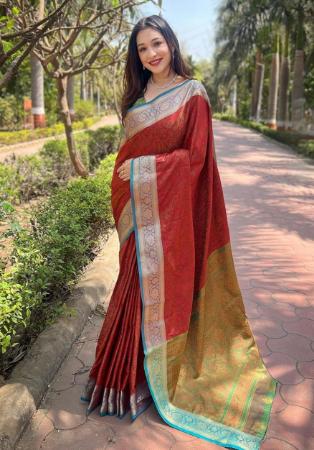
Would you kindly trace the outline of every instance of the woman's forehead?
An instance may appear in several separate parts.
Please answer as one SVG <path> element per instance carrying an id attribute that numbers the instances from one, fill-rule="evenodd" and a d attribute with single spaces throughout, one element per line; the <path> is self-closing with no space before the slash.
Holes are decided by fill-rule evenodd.
<path id="1" fill-rule="evenodd" d="M 137 35 L 136 42 L 137 40 L 137 45 L 150 43 L 151 42 L 155 39 L 163 37 L 161 33 L 154 29 L 149 27 L 150 28 L 146 28 L 140 31 Z"/>

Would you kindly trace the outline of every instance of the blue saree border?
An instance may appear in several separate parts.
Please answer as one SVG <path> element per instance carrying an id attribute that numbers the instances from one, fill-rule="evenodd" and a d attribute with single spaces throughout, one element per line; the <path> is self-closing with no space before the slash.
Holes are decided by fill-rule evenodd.
<path id="1" fill-rule="evenodd" d="M 161 97 L 168 94 L 174 90 L 184 85 L 188 82 L 194 79 L 188 79 L 167 90 L 159 94 L 152 99 L 148 101 L 144 101 L 144 103 L 139 104 L 135 104 L 128 109 L 128 111 L 131 111 L 137 108 L 139 108 L 143 106 L 151 104 L 153 102 Z"/>
<path id="2" fill-rule="evenodd" d="M 176 407 L 170 403 L 167 392 L 159 393 L 154 390 L 153 386 L 154 382 L 153 380 L 154 374 L 151 373 L 148 364 L 148 358 L 155 358 L 152 365 L 159 370 L 160 362 L 165 362 L 166 343 L 159 345 L 148 352 L 144 323 L 145 319 L 145 301 L 143 281 L 143 275 L 139 234 L 139 225 L 136 218 L 136 211 L 134 191 L 134 165 L 136 160 L 138 170 L 140 174 L 140 164 L 143 158 L 156 158 L 152 155 L 149 155 L 131 159 L 130 170 L 130 182 L 131 204 L 136 246 L 136 255 L 137 259 L 142 302 L 143 308 L 141 330 L 144 353 L 144 369 L 149 389 L 158 413 L 165 422 L 172 427 L 193 436 L 218 445 L 238 450 L 259 450 L 262 442 L 261 438 L 240 431 L 207 418 Z M 226 440 L 221 440 L 209 436 L 209 434 L 216 435 L 220 434 Z M 162 390 L 163 386 L 159 376 L 157 383 Z M 166 416 L 167 413 L 173 417 L 173 422 Z M 195 431 L 187 426 L 192 424 Z M 161 357 L 158 361 L 158 353 Z M 177 424 L 174 417 L 176 417 L 178 423 Z"/>

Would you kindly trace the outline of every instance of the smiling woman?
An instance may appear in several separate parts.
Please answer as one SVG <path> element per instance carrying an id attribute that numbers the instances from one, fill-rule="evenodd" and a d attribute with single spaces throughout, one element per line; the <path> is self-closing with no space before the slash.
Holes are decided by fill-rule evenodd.
<path id="1" fill-rule="evenodd" d="M 169 88 L 181 83 L 183 81 L 191 78 L 189 71 L 182 57 L 178 40 L 173 31 L 165 21 L 158 16 L 149 16 L 155 18 L 155 20 L 143 19 L 135 25 L 130 38 L 127 60 L 124 76 L 124 91 L 121 108 L 123 120 L 128 110 L 139 98 L 144 98 L 147 102 Z"/>
<path id="2" fill-rule="evenodd" d="M 164 421 L 173 427 L 222 446 L 242 450 L 258 450 L 267 428 L 276 384 L 264 365 L 248 322 L 234 266 L 225 204 L 215 153 L 210 100 L 202 83 L 189 77 L 181 56 L 178 42 L 167 22 L 159 16 L 150 16 L 139 21 L 133 29 L 130 39 L 125 76 L 125 89 L 122 106 L 125 135 L 117 156 L 112 181 L 112 208 L 120 242 L 120 270 L 96 348 L 96 356 L 83 397 L 88 403 L 88 413 L 100 404 L 100 414 L 123 416 L 129 409 L 133 420 L 153 402 Z"/>

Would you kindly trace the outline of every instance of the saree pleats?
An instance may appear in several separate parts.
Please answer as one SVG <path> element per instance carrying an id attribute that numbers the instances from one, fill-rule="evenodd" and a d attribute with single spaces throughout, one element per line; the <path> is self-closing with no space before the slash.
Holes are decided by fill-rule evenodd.
<path id="1" fill-rule="evenodd" d="M 145 378 L 143 367 L 143 349 L 140 332 L 141 322 L 141 301 L 136 259 L 134 233 L 131 233 L 120 252 L 120 271 L 110 301 L 108 311 L 102 326 L 97 345 L 95 361 L 90 371 L 89 378 L 82 399 L 89 402 L 88 408 L 89 412 L 100 405 L 100 415 L 108 414 L 122 417 L 130 408 L 133 419 L 152 402 Z"/>
<path id="2" fill-rule="evenodd" d="M 96 359 L 91 372 L 86 394 L 90 409 L 101 403 L 101 412 L 123 414 L 129 403 L 133 417 L 139 414 L 152 398 L 161 417 L 172 427 L 227 448 L 242 450 L 258 450 L 266 433 L 277 384 L 264 365 L 247 318 L 233 260 L 225 202 L 216 159 L 212 127 L 211 106 L 203 85 L 195 80 L 188 80 L 149 101 L 136 105 L 129 109 L 125 122 L 125 136 L 117 156 L 112 181 L 112 208 L 120 243 L 120 271 L 96 350 Z M 130 182 L 122 181 L 118 175 L 117 169 L 126 159 L 131 159 Z"/>

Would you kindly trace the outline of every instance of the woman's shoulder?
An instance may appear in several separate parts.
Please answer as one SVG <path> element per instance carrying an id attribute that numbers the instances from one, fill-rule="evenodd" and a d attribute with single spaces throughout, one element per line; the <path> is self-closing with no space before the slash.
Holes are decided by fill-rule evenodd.
<path id="1" fill-rule="evenodd" d="M 202 95 L 208 102 L 210 105 L 210 100 L 206 89 L 202 81 L 198 80 L 193 78 L 191 83 L 192 95 Z"/>

